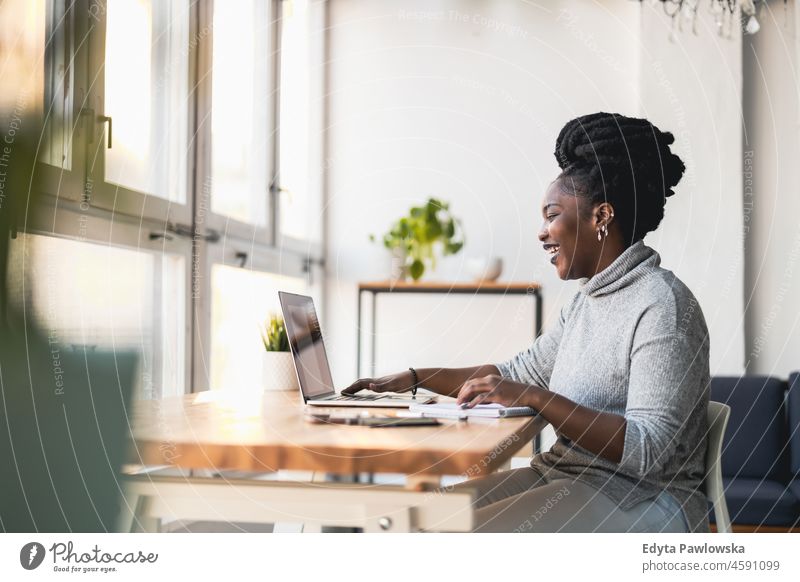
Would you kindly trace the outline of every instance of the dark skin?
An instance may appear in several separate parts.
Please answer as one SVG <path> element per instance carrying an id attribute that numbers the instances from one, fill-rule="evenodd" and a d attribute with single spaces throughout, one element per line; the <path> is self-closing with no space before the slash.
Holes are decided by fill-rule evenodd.
<path id="1" fill-rule="evenodd" d="M 587 408 L 542 387 L 515 382 L 502 377 L 494 364 L 468 368 L 450 369 L 430 368 L 417 370 L 420 384 L 437 393 L 455 397 L 458 403 L 468 409 L 482 403 L 496 403 L 506 406 L 531 406 L 560 433 L 588 451 L 617 463 L 621 461 L 624 445 L 626 422 L 623 416 Z M 608 267 L 626 248 L 621 230 L 614 219 L 614 208 L 608 203 L 592 204 L 585 198 L 573 194 L 573 184 L 558 178 L 548 188 L 541 208 L 543 223 L 538 236 L 562 280 L 591 277 Z M 344 390 L 343 393 L 354 393 L 364 389 L 380 392 L 404 392 L 411 388 L 414 378 L 409 370 L 400 373 L 377 378 L 360 379 Z M 598 229 L 601 229 L 602 241 L 597 241 Z"/>

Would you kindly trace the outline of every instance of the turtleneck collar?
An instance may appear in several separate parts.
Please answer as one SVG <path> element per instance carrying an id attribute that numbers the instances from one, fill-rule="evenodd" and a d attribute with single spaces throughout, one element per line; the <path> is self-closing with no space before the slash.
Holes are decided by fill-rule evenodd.
<path id="1" fill-rule="evenodd" d="M 612 293 L 629 285 L 658 268 L 660 264 L 660 256 L 656 251 L 646 245 L 640 240 L 629 247 L 606 268 L 592 277 L 579 279 L 579 288 L 581 292 L 590 297 L 598 297 Z"/>

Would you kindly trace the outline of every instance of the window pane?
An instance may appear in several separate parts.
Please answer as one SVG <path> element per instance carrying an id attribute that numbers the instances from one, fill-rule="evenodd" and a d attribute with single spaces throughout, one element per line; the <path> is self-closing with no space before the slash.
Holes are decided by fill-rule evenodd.
<path id="1" fill-rule="evenodd" d="M 184 393 L 185 345 L 186 336 L 184 322 L 185 290 L 184 277 L 185 261 L 182 256 L 144 252 L 57 238 L 34 235 L 20 235 L 11 246 L 12 285 L 20 290 L 23 273 L 28 291 L 27 311 L 48 336 L 51 345 L 68 351 L 83 346 L 138 352 L 140 367 L 135 395 L 141 398 L 156 398 Z M 11 293 L 17 300 L 17 308 L 22 310 L 21 293 Z"/>
<path id="2" fill-rule="evenodd" d="M 321 82 L 321 60 L 315 57 L 316 52 L 322 44 L 322 31 L 313 32 L 313 15 L 311 9 L 322 10 L 319 6 L 310 5 L 309 0 L 284 0 L 282 4 L 280 62 L 279 174 L 281 190 L 279 209 L 281 234 L 297 239 L 319 241 L 321 232 L 321 189 L 316 181 L 311 178 L 320 172 L 312 173 L 312 153 L 322 138 L 320 128 L 315 128 L 312 107 L 319 107 L 319 94 L 316 99 L 312 98 L 317 82 Z"/>
<path id="3" fill-rule="evenodd" d="M 189 0 L 168 2 L 149 0 L 109 0 L 107 9 L 105 55 L 105 114 L 113 119 L 113 147 L 107 150 L 105 140 L 96 146 L 105 149 L 105 180 L 133 190 L 185 204 L 186 196 L 188 133 L 188 110 Z"/>
<path id="4" fill-rule="evenodd" d="M 229 0 L 214 3 L 214 26 L 212 88 L 212 211 L 246 223 L 262 226 L 267 223 L 267 209 L 269 178 L 268 120 L 270 97 L 268 93 L 269 43 L 268 3 L 260 0 Z"/>
<path id="5" fill-rule="evenodd" d="M 213 266 L 211 278 L 212 292 L 211 353 L 210 388 L 215 389 L 223 388 L 243 391 L 260 390 L 263 345 L 260 335 L 260 328 L 272 313 L 281 313 L 277 292 L 280 290 L 305 294 L 307 287 L 305 280 L 218 264 Z"/>
<path id="6" fill-rule="evenodd" d="M 51 0 L 47 3 L 45 47 L 44 112 L 45 125 L 42 150 L 39 160 L 45 163 L 70 170 L 72 166 L 71 136 L 73 121 L 73 92 L 74 78 L 71 60 L 74 53 L 72 14 L 67 12 L 64 0 Z"/>

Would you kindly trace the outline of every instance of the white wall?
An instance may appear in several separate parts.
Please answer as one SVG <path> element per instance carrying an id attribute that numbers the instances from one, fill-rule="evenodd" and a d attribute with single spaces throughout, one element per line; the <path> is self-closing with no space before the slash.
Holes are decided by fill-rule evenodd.
<path id="1" fill-rule="evenodd" d="M 707 321 L 711 339 L 711 374 L 738 374 L 744 372 L 743 231 L 741 108 L 741 31 L 735 26 L 731 38 L 718 37 L 714 20 L 704 2 L 698 14 L 697 35 L 687 30 L 675 34 L 673 42 L 669 38 L 671 23 L 660 4 L 642 3 L 640 60 L 640 113 L 662 129 L 675 133 L 674 151 L 684 159 L 687 171 L 673 196 L 667 202 L 664 221 L 659 229 L 646 238 L 646 242 L 660 252 L 664 266 L 674 271 L 696 295 Z"/>
<path id="2" fill-rule="evenodd" d="M 794 0 L 789 2 L 785 12 L 783 0 L 772 0 L 760 13 L 761 32 L 747 39 L 743 48 L 743 69 L 746 80 L 744 95 L 745 118 L 744 149 L 752 154 L 745 178 L 745 197 L 747 213 L 745 295 L 747 302 L 747 340 L 745 352 L 749 373 L 783 376 L 800 368 L 800 231 L 800 129 L 798 87 L 797 9 Z"/>
<path id="3" fill-rule="evenodd" d="M 504 280 L 535 280 L 543 283 L 547 322 L 574 291 L 574 284 L 558 280 L 537 241 L 541 195 L 559 170 L 552 154 L 558 130 L 572 117 L 601 110 L 632 114 L 638 113 L 638 60 L 640 4 L 629 0 L 531 3 L 469 0 L 391 1 L 331 0 L 330 15 L 329 76 L 327 290 L 325 320 L 335 381 L 342 386 L 355 375 L 356 282 L 385 278 L 388 272 L 387 251 L 366 241 L 369 233 L 382 234 L 401 213 L 432 194 L 450 201 L 454 212 L 463 219 L 468 241 L 463 254 L 444 261 L 430 279 L 467 280 L 463 260 L 474 255 L 497 255 L 505 260 Z M 379 373 L 432 363 L 447 365 L 496 361 L 526 347 L 531 341 L 529 304 L 515 300 L 503 304 L 430 298 L 404 304 L 394 298 L 380 309 Z"/>
<path id="4" fill-rule="evenodd" d="M 546 326 L 575 287 L 556 278 L 537 241 L 541 195 L 558 170 L 552 153 L 559 128 L 573 116 L 601 110 L 644 116 L 676 135 L 675 149 L 687 164 L 688 172 L 667 205 L 665 221 L 646 241 L 661 253 L 664 266 L 676 272 L 697 295 L 710 329 L 712 374 L 737 374 L 745 369 L 744 251 L 742 177 L 742 37 L 736 26 L 730 38 L 721 38 L 705 4 L 699 12 L 697 36 L 688 29 L 669 38 L 671 22 L 658 3 L 561 1 L 536 6 L 529 3 L 443 0 L 437 2 L 332 0 L 330 11 L 327 190 L 328 234 L 326 321 L 336 382 L 345 385 L 355 374 L 356 282 L 385 278 L 389 267 L 384 249 L 366 242 L 369 233 L 381 234 L 398 215 L 431 194 L 451 201 L 454 211 L 463 218 L 469 242 L 461 255 L 444 261 L 430 279 L 467 280 L 463 261 L 470 256 L 497 255 L 506 261 L 505 280 L 537 280 L 544 285 Z M 530 342 L 527 303 L 510 301 L 504 305 L 427 298 L 413 304 L 387 297 L 380 309 L 378 373 L 427 364 L 456 365 L 500 360 Z M 773 287 L 759 287 L 747 321 L 766 321 L 782 283 L 787 262 L 771 250 L 767 264 Z M 796 230 L 769 244 L 791 246 Z M 768 252 L 765 242 L 748 254 Z M 789 332 L 776 330 L 775 342 Z"/>

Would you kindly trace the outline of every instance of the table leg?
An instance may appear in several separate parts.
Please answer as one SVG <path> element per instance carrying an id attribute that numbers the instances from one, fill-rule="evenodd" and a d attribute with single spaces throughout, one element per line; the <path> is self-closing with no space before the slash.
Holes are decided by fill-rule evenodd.
<path id="1" fill-rule="evenodd" d="M 363 292 L 360 288 L 358 291 L 357 310 L 357 369 L 355 377 L 357 379 L 361 377 L 362 341 L 362 298 Z"/>
<path id="2" fill-rule="evenodd" d="M 358 527 L 328 526 L 324 526 L 320 524 L 318 528 L 310 524 L 304 524 L 303 533 L 356 533 L 360 531 Z M 352 483 L 356 484 L 360 482 L 360 477 L 358 473 L 350 475 L 344 475 L 329 473 L 323 473 L 321 477 L 320 481 L 324 482 L 341 483 Z M 306 529 L 306 525 L 310 525 L 310 529 Z"/>
<path id="3" fill-rule="evenodd" d="M 130 532 L 158 533 L 160 529 L 161 519 L 150 514 L 150 509 L 152 501 L 149 496 L 142 495 L 137 498 Z"/>
<path id="4" fill-rule="evenodd" d="M 376 315 L 377 293 L 372 293 L 372 305 L 371 338 L 371 350 L 370 354 L 371 360 L 371 377 L 375 377 L 376 371 L 376 359 L 377 361 L 376 352 Z"/>
<path id="5" fill-rule="evenodd" d="M 314 522 L 304 522 L 301 529 L 302 533 L 322 533 L 323 529 L 322 523 Z M 326 473 L 317 471 L 313 473 L 311 481 L 313 483 L 320 483 L 324 482 L 328 480 L 328 474 Z"/>
<path id="6" fill-rule="evenodd" d="M 543 300 L 540 288 L 536 288 L 533 293 L 535 302 L 534 340 L 542 334 L 543 326 L 542 318 L 543 316 Z M 540 433 L 537 433 L 533 440 L 533 455 L 538 454 L 541 450 L 541 437 Z"/>
<path id="7" fill-rule="evenodd" d="M 120 511 L 117 526 L 117 531 L 120 533 L 129 533 L 134 531 L 136 520 L 136 514 L 137 504 L 139 497 L 138 495 L 130 494 L 126 492 L 122 497 Z"/>

